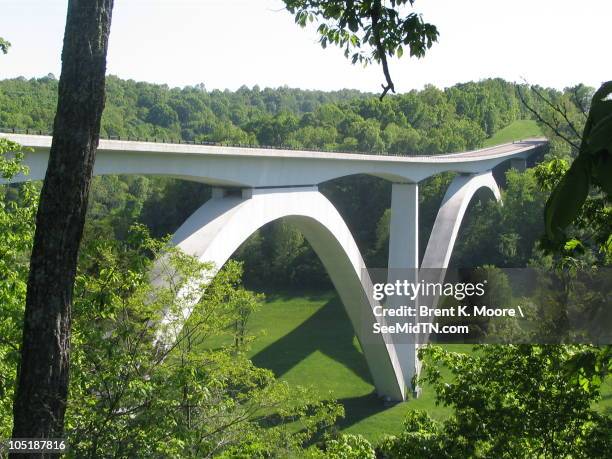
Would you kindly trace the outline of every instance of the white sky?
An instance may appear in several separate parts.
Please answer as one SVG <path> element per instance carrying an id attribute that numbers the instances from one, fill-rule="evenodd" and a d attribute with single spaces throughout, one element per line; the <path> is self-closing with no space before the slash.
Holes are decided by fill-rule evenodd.
<path id="1" fill-rule="evenodd" d="M 365 68 L 351 65 L 339 50 L 319 47 L 315 28 L 299 29 L 280 0 L 116 0 L 108 60 L 108 72 L 121 77 L 179 86 L 204 83 L 208 89 L 235 89 L 242 85 L 283 86 L 325 90 L 347 88 L 378 92 L 383 79 L 381 70 L 376 66 Z M 612 61 L 609 50 L 612 13 L 612 0 L 416 0 L 415 11 L 423 13 L 425 20 L 438 26 L 441 37 L 423 60 L 405 58 L 390 64 L 397 91 L 403 92 L 429 83 L 444 87 L 460 82 L 498 76 L 515 82 L 525 78 L 528 82 L 560 88 L 580 82 L 595 86 L 612 77 Z M 0 78 L 43 76 L 50 72 L 59 76 L 61 48 L 67 0 L 0 0 L 0 35 L 14 44 L 7 56 L 0 55 Z"/>

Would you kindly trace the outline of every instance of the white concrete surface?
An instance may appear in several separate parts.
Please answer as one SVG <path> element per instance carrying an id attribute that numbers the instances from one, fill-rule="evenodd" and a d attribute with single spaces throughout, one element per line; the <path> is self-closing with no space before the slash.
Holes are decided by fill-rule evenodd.
<path id="1" fill-rule="evenodd" d="M 253 190 L 252 197 L 223 197 L 219 193 L 196 211 L 178 230 L 171 241 L 180 249 L 204 262 L 213 262 L 216 267 L 221 267 L 244 241 L 258 229 L 267 223 L 282 218 L 294 225 L 303 233 L 323 263 L 345 307 L 361 345 L 379 396 L 394 400 L 403 400 L 405 396 L 405 385 L 399 360 L 392 343 L 385 342 L 384 335 L 366 334 L 377 319 L 373 312 L 374 302 L 368 294 L 370 281 L 362 257 L 350 231 L 333 205 L 314 187 L 301 188 L 263 189 Z M 192 303 L 182 314 L 186 319 L 191 312 Z"/>
<path id="2" fill-rule="evenodd" d="M 369 174 L 400 183 L 417 183 L 430 176 L 445 171 L 453 171 L 463 173 L 477 173 L 489 170 L 507 159 L 525 157 L 547 142 L 543 139 L 530 139 L 475 151 L 433 156 L 395 156 L 337 153 L 274 149 L 248 148 L 109 140 L 102 139 L 100 143 L 94 170 L 95 175 L 123 174 L 160 175 L 223 186 L 256 187 L 314 185 L 342 176 L 358 174 Z M 44 179 L 51 141 L 51 136 L 43 136 L 0 133 L 4 137 L 35 150 L 26 154 L 25 161 L 30 168 L 30 180 Z M 15 177 L 14 182 L 23 181 L 26 177 Z"/>
<path id="3" fill-rule="evenodd" d="M 392 185 L 390 226 L 389 230 L 388 283 L 393 283 L 398 280 L 403 281 L 407 274 L 411 277 L 410 282 L 418 283 L 419 251 L 418 236 L 418 218 L 419 200 L 417 184 L 402 184 L 394 183 Z M 395 349 L 401 364 L 404 381 L 410 386 L 413 377 L 418 370 L 417 345 L 413 335 L 404 336 L 399 334 L 396 339 Z M 396 308 L 402 306 L 415 306 L 419 300 L 407 301 L 402 297 L 393 296 L 388 299 L 386 306 L 390 308 Z M 403 322 L 406 318 L 397 318 L 395 322 Z"/>
<path id="4" fill-rule="evenodd" d="M 408 268 L 416 269 L 419 265 L 418 232 L 418 209 L 419 205 L 418 188 L 418 184 L 400 184 L 392 183 L 391 210 L 389 248 L 389 258 L 388 265 L 389 269 L 399 268 L 403 269 Z"/>
<path id="5" fill-rule="evenodd" d="M 435 220 L 421 264 L 421 268 L 447 269 L 453 248 L 464 216 L 470 202 L 475 193 L 481 188 L 488 188 L 493 194 L 496 200 L 501 201 L 500 190 L 490 170 L 483 173 L 471 175 L 459 175 L 454 178 L 446 192 Z"/>

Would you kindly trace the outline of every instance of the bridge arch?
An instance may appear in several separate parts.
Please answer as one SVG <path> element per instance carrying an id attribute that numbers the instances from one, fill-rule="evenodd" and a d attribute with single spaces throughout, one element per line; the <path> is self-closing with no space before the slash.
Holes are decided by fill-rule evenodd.
<path id="1" fill-rule="evenodd" d="M 478 190 L 484 188 L 490 190 L 497 201 L 501 203 L 501 193 L 491 171 L 478 174 L 460 174 L 454 178 L 446 192 L 434 223 L 421 264 L 421 268 L 431 268 L 444 270 L 448 267 L 460 227 L 470 202 Z"/>
<path id="2" fill-rule="evenodd" d="M 193 256 L 204 262 L 212 262 L 217 269 L 223 266 L 239 246 L 257 230 L 268 223 L 282 218 L 291 222 L 303 233 L 323 263 L 343 303 L 360 343 L 376 388 L 379 395 L 394 400 L 404 400 L 406 386 L 395 348 L 386 335 L 371 333 L 371 324 L 380 320 L 373 313 L 374 302 L 368 292 L 371 281 L 367 273 L 363 259 L 348 227 L 334 206 L 314 187 L 245 190 L 249 196 L 223 196 L 218 192 L 194 213 L 175 233 L 172 243 L 184 252 Z M 190 305 L 181 315 L 185 318 L 189 316 L 194 305 Z"/>

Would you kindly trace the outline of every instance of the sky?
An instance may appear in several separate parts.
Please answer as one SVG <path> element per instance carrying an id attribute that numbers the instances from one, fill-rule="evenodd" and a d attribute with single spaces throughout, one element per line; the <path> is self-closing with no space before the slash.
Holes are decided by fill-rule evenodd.
<path id="1" fill-rule="evenodd" d="M 378 93 L 384 77 L 379 66 L 351 65 L 339 49 L 321 49 L 314 27 L 298 28 L 280 0 L 115 0 L 107 67 L 108 73 L 124 78 L 166 84 L 172 87 L 204 83 L 207 89 L 236 89 L 242 85 L 266 87 L 284 86 L 328 90 L 349 88 Z M 612 77 L 612 61 L 609 50 L 612 13 L 612 0 L 416 0 L 413 10 L 438 27 L 440 38 L 423 60 L 405 57 L 389 62 L 397 92 L 404 92 L 431 84 L 444 88 L 456 83 L 495 77 L 559 88 L 581 83 L 596 86 Z M 0 35 L 13 44 L 7 56 L 0 55 L 0 79 L 22 76 L 39 77 L 52 73 L 59 77 L 61 66 L 60 59 L 67 0 L 0 0 Z"/>

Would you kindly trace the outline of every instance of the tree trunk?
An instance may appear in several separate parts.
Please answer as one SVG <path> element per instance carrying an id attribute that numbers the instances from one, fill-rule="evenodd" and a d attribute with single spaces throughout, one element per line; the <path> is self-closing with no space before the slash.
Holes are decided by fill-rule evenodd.
<path id="1" fill-rule="evenodd" d="M 69 0 L 62 56 L 62 68 L 50 156 L 36 220 L 36 230 L 28 282 L 20 371 L 13 409 L 14 421 L 13 438 L 56 438 L 62 436 L 67 397 L 70 348 L 71 307 L 78 252 L 82 236 L 105 96 L 106 59 L 113 4 L 113 0 Z"/>

